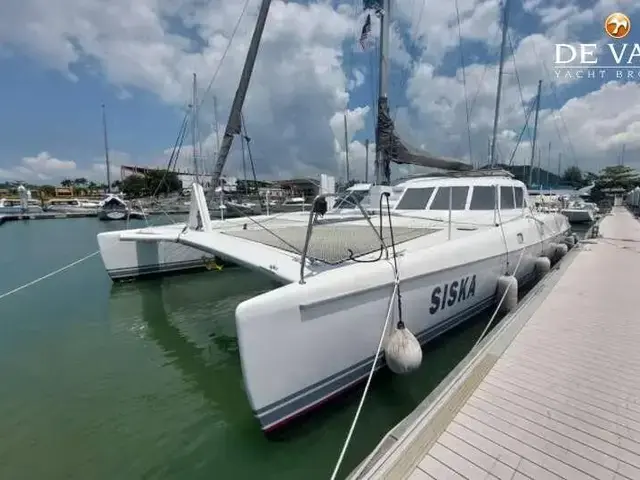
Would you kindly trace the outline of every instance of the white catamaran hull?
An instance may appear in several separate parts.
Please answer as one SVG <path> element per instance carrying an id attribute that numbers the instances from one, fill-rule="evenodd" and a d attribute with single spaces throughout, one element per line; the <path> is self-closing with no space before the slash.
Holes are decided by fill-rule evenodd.
<path id="1" fill-rule="evenodd" d="M 237 329 L 245 387 L 253 410 L 263 430 L 271 431 L 365 379 L 372 365 L 393 288 L 391 267 L 386 261 L 334 270 L 310 279 L 304 284 L 293 283 L 251 299 L 239 305 L 236 312 Z M 507 256 L 499 228 L 493 228 L 469 237 L 451 241 L 420 251 L 407 252 L 399 259 L 404 323 L 424 343 L 493 305 L 498 278 L 507 271 L 512 273 L 524 247 L 516 277 L 521 285 L 534 279 L 536 258 L 549 252 L 551 242 L 561 241 L 570 226 L 560 214 L 537 215 L 544 221 L 522 220 L 504 225 L 510 250 Z"/>
<path id="2" fill-rule="evenodd" d="M 196 249 L 178 243 L 166 242 L 123 241 L 120 236 L 128 231 L 124 230 L 99 233 L 97 237 L 101 256 L 109 277 L 113 280 L 123 280 L 138 277 L 187 271 L 206 268 L 214 257 Z M 156 230 L 170 231 L 176 233 L 183 229 L 185 224 L 160 227 L 155 227 Z"/>
<path id="3" fill-rule="evenodd" d="M 199 249 L 175 242 L 177 235 L 186 227 L 185 223 L 105 232 L 98 234 L 97 238 L 102 259 L 108 274 L 112 280 L 122 280 L 150 275 L 156 275 L 181 271 L 189 271 L 206 268 L 216 258 L 214 254 L 206 253 Z M 253 221 L 264 222 L 271 218 L 280 220 L 288 218 L 307 223 L 308 213 L 296 212 L 284 215 L 264 216 L 254 216 L 251 220 L 247 218 L 236 218 L 225 220 L 211 220 L 211 226 L 217 229 L 229 226 L 247 224 L 251 225 Z M 126 239 L 127 234 L 142 233 L 151 237 L 146 240 L 136 240 Z M 164 236 L 169 239 L 161 241 L 153 241 L 154 236 L 158 238 Z M 343 213 L 348 213 L 348 209 L 344 209 Z"/>
<path id="4" fill-rule="evenodd" d="M 356 216 L 328 215 L 315 226 L 310 237 L 307 223 L 279 216 L 270 224 L 267 218 L 258 226 L 231 220 L 216 225 L 209 219 L 202 188 L 195 183 L 193 196 L 204 219 L 201 228 L 196 228 L 196 212 L 192 212 L 187 226 L 156 227 L 118 232 L 118 241 L 133 244 L 180 244 L 248 268 L 278 281 L 282 286 L 241 303 L 236 310 L 236 325 L 244 384 L 252 408 L 263 430 L 271 431 L 347 389 L 366 377 L 380 338 L 393 286 L 394 271 L 392 262 L 378 256 L 377 239 L 370 223 Z M 423 343 L 494 304 L 498 278 L 507 274 L 514 274 L 521 285 L 534 278 L 536 260 L 541 256 L 554 257 L 570 228 L 566 217 L 558 213 L 539 213 L 530 210 L 523 185 L 508 178 L 480 178 L 468 193 L 465 205 L 472 205 L 475 194 L 482 199 L 489 193 L 507 202 L 518 197 L 516 192 L 519 188 L 525 201 L 523 207 L 473 211 L 468 206 L 452 214 L 452 224 L 447 225 L 447 212 L 424 210 L 421 218 L 406 212 L 394 216 L 393 224 L 398 252 L 398 270 L 402 288 L 403 318 L 406 325 Z M 439 179 L 407 181 L 403 195 L 415 199 L 415 191 L 422 195 L 423 204 L 438 194 L 421 185 L 438 185 Z M 300 253 L 309 239 L 316 259 L 325 260 L 301 262 Z M 361 260 L 351 261 L 348 252 L 360 252 Z M 384 227 L 385 242 L 389 242 L 390 224 Z M 464 179 L 449 179 L 448 184 L 471 182 Z M 496 204 L 490 197 L 487 206 Z"/>

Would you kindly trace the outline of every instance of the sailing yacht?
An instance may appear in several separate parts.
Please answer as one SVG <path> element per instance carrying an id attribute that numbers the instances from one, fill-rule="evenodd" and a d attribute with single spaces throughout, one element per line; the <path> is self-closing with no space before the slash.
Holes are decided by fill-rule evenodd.
<path id="1" fill-rule="evenodd" d="M 594 221 L 596 212 L 593 204 L 589 204 L 581 200 L 574 200 L 569 202 L 569 205 L 561 210 L 561 213 L 566 216 L 569 222 L 573 224 L 587 223 L 591 223 Z"/>
<path id="2" fill-rule="evenodd" d="M 130 203 L 123 200 L 120 196 L 113 194 L 108 194 L 106 198 L 101 201 L 98 208 L 98 219 L 104 221 L 126 220 L 135 219 L 145 219 L 146 217 L 142 210 L 134 208 Z"/>
<path id="3" fill-rule="evenodd" d="M 41 201 L 31 198 L 31 191 L 27 189 L 24 185 L 20 184 L 17 188 L 18 198 L 0 198 L 0 214 L 25 214 L 42 213 Z"/>
<path id="4" fill-rule="evenodd" d="M 501 279 L 507 277 L 518 285 L 529 283 L 539 274 L 538 267 L 561 256 L 570 225 L 562 214 L 534 210 L 525 185 L 503 170 L 473 170 L 468 164 L 409 148 L 397 133 L 389 112 L 387 94 L 388 23 L 389 1 L 385 0 L 376 13 L 381 16 L 379 97 L 378 102 L 376 176 L 378 180 L 355 209 L 329 211 L 325 195 L 317 196 L 310 212 L 249 222 L 243 220 L 216 225 L 211 220 L 202 186 L 193 184 L 190 218 L 185 228 L 143 230 L 120 233 L 118 240 L 156 246 L 158 252 L 165 245 L 187 247 L 245 267 L 274 280 L 279 286 L 238 304 L 235 315 L 242 372 L 249 403 L 263 431 L 272 431 L 367 378 L 382 334 L 387 347 L 393 328 L 385 330 L 384 312 L 392 307 L 396 284 L 402 287 L 402 311 L 394 306 L 394 313 L 422 344 L 495 304 Z M 263 0 L 255 29 L 213 177 L 220 176 L 233 136 L 239 132 L 239 115 L 271 1 Z M 390 162 L 427 166 L 447 170 L 390 185 Z"/>

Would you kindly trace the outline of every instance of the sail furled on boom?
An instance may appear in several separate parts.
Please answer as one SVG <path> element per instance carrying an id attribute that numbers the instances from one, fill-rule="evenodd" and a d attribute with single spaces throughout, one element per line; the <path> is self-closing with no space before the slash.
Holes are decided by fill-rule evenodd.
<path id="1" fill-rule="evenodd" d="M 395 124 L 389 113 L 388 100 L 386 97 L 380 97 L 378 104 L 378 117 L 377 122 L 379 147 L 383 154 L 381 158 L 385 159 L 382 166 L 382 173 L 384 178 L 390 178 L 390 162 L 401 164 L 408 164 L 425 167 L 460 171 L 473 169 L 470 164 L 457 160 L 449 158 L 436 156 L 424 150 L 410 146 L 400 138 L 395 128 Z"/>

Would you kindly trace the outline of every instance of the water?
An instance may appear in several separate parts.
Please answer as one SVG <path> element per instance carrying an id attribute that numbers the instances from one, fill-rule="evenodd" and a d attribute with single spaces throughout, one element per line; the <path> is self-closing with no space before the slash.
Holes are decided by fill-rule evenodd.
<path id="1" fill-rule="evenodd" d="M 0 300 L 0 478 L 5 479 L 213 479 L 327 479 L 330 475 L 355 412 L 361 391 L 357 390 L 294 425 L 276 439 L 265 439 L 252 415 L 243 390 L 233 315 L 236 304 L 272 287 L 269 281 L 240 268 L 124 284 L 112 285 L 97 256 L 57 276 Z M 403 378 L 384 371 L 375 378 L 341 472 L 345 475 L 369 453 L 387 431 L 409 413 L 467 353 L 484 327 L 488 316 L 481 316 L 428 345 L 420 371 Z M 90 218 L 13 223 L 0 226 L 0 294 L 96 250 L 95 235 L 102 229 L 123 228 L 119 222 L 105 223 Z"/>

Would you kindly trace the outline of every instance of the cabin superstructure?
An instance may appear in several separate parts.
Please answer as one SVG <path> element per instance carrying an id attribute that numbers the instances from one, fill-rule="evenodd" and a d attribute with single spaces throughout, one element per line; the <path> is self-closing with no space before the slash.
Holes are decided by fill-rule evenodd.
<path id="1" fill-rule="evenodd" d="M 392 188 L 394 192 L 401 192 L 395 207 L 395 211 L 409 211 L 449 212 L 492 211 L 497 209 L 512 211 L 520 211 L 529 205 L 529 200 L 525 185 L 506 172 L 504 174 L 489 177 L 485 176 L 462 175 L 448 176 L 427 176 L 420 178 L 408 180 L 398 186 Z"/>

